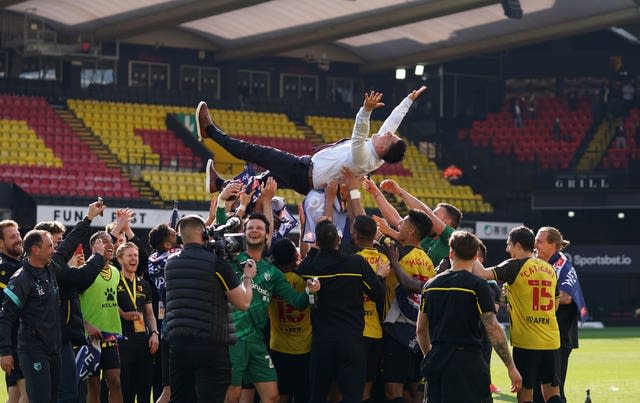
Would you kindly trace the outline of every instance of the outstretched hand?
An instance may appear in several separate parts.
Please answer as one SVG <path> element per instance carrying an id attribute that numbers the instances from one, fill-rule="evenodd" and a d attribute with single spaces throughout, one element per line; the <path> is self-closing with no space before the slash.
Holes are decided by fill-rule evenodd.
<path id="1" fill-rule="evenodd" d="M 419 89 L 418 89 L 411 92 L 407 97 L 413 101 L 414 101 L 424 92 L 427 90 L 427 86 L 422 85 Z"/>
<path id="2" fill-rule="evenodd" d="M 379 93 L 374 91 L 369 92 L 371 93 L 365 93 L 364 98 L 363 109 L 368 112 L 381 107 L 385 107 L 385 104 L 381 102 L 382 96 L 383 98 L 383 93 Z"/>
<path id="3" fill-rule="evenodd" d="M 394 179 L 386 179 L 381 182 L 380 187 L 384 190 L 388 192 L 396 195 L 400 195 L 402 189 L 401 188 Z"/>

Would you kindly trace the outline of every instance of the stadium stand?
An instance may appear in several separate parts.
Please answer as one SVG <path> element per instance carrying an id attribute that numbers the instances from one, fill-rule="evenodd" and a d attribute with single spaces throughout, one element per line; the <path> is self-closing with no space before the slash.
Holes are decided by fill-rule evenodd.
<path id="1" fill-rule="evenodd" d="M 77 197 L 94 197 L 99 194 L 113 199 L 124 199 L 139 198 L 140 194 L 121 174 L 118 169 L 108 168 L 73 132 L 56 113 L 44 98 L 12 95 L 0 95 L 0 137 L 2 144 L 0 163 L 2 179 L 16 184 L 32 195 L 62 197 L 71 195 Z"/>
<path id="2" fill-rule="evenodd" d="M 629 115 L 622 121 L 615 122 L 619 124 L 622 122 L 624 130 L 623 139 L 619 144 L 615 134 L 616 127 L 612 128 L 607 150 L 605 155 L 602 160 L 602 168 L 607 169 L 619 169 L 628 167 L 630 160 L 640 160 L 640 145 L 636 141 L 640 138 L 637 134 L 640 126 L 640 109 L 635 108 L 630 110 Z"/>
<path id="3" fill-rule="evenodd" d="M 541 168 L 547 170 L 567 169 L 570 161 L 593 123 L 590 103 L 587 97 L 580 98 L 574 110 L 570 110 L 566 100 L 558 97 L 544 97 L 537 100 L 536 117 L 527 117 L 524 104 L 521 108 L 525 127 L 516 128 L 512 110 L 513 102 L 520 102 L 516 100 L 504 102 L 500 112 L 488 114 L 486 119 L 473 122 L 472 126 L 468 135 L 473 147 L 490 147 L 495 155 L 502 156 L 515 155 L 517 162 L 538 162 Z M 552 132 L 555 118 L 559 118 L 561 132 L 556 135 Z M 458 132 L 458 139 L 466 138 L 467 134 L 464 129 Z"/>

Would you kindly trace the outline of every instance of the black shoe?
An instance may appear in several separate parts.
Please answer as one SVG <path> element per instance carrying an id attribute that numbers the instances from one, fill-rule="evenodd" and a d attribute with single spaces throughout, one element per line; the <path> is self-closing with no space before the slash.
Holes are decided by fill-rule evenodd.
<path id="1" fill-rule="evenodd" d="M 207 193 L 214 193 L 220 190 L 224 187 L 225 179 L 223 179 L 215 169 L 213 159 L 209 159 L 207 162 L 206 169 L 205 189 Z"/>

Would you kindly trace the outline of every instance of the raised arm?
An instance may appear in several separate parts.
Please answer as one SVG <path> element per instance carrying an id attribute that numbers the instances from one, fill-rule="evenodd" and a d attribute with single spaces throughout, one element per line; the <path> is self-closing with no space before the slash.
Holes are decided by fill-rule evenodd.
<path id="1" fill-rule="evenodd" d="M 370 157 L 366 144 L 366 140 L 369 135 L 370 127 L 370 118 L 372 110 L 385 106 L 381 101 L 383 94 L 373 91 L 369 93 L 364 93 L 364 99 L 363 106 L 357 113 L 351 139 L 351 147 L 352 159 L 355 165 L 358 166 L 365 165 L 368 161 Z"/>
<path id="2" fill-rule="evenodd" d="M 382 134 L 388 132 L 395 133 L 405 116 L 409 109 L 413 103 L 427 88 L 426 86 L 422 86 L 418 89 L 413 91 L 406 97 L 400 103 L 385 120 L 378 133 Z"/>
<path id="3" fill-rule="evenodd" d="M 383 217 L 389 224 L 393 226 L 397 226 L 401 218 L 400 214 L 398 212 L 389 202 L 384 196 L 380 190 L 372 180 L 366 177 L 363 181 L 363 185 L 364 189 L 372 195 Z"/>
<path id="4" fill-rule="evenodd" d="M 90 225 L 92 220 L 103 212 L 106 207 L 102 202 L 93 202 L 88 207 L 86 218 L 77 223 L 72 231 L 69 232 L 61 244 L 57 247 L 52 259 L 58 266 L 66 266 L 66 264 L 73 255 L 77 246 L 88 238 L 90 233 Z"/>
<path id="5" fill-rule="evenodd" d="M 442 233 L 446 225 L 441 219 L 434 214 L 431 208 L 397 184 L 394 180 L 386 179 L 379 185 L 383 190 L 401 197 L 406 205 L 409 209 L 416 209 L 425 212 L 431 220 L 433 224 L 433 230 L 438 236 Z"/>
<path id="6" fill-rule="evenodd" d="M 362 205 L 360 198 L 360 193 L 359 189 L 360 185 L 360 182 L 348 167 L 344 166 L 342 168 L 342 175 L 343 181 L 349 191 L 349 208 L 351 221 L 353 222 L 353 217 L 360 215 L 367 215 Z"/>

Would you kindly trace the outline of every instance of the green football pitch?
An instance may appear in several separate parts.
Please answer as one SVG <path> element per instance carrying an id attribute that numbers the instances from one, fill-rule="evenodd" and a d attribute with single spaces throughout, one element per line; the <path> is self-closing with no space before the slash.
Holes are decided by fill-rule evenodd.
<path id="1" fill-rule="evenodd" d="M 640 402 L 640 327 L 626 327 L 624 328 L 587 329 L 580 330 L 580 348 L 573 351 L 570 358 L 566 386 L 566 393 L 568 401 L 572 403 L 584 402 L 586 389 L 590 389 L 593 402 L 597 403 Z M 502 389 L 502 393 L 492 395 L 495 402 L 516 402 L 515 395 L 508 392 L 509 382 L 505 368 L 494 351 L 491 368 L 493 383 Z M 0 402 L 6 402 L 6 389 L 4 375 L 0 379 Z"/>
<path id="2" fill-rule="evenodd" d="M 592 401 L 596 403 L 631 402 L 640 402 L 640 327 L 618 327 L 601 329 L 581 329 L 579 337 L 580 348 L 572 351 L 569 362 L 565 391 L 568 402 L 573 403 L 584 402 L 587 388 L 591 390 Z M 508 392 L 510 383 L 504 366 L 494 351 L 491 364 L 492 380 L 503 392 L 493 395 L 495 402 L 516 402 L 515 395 Z"/>

